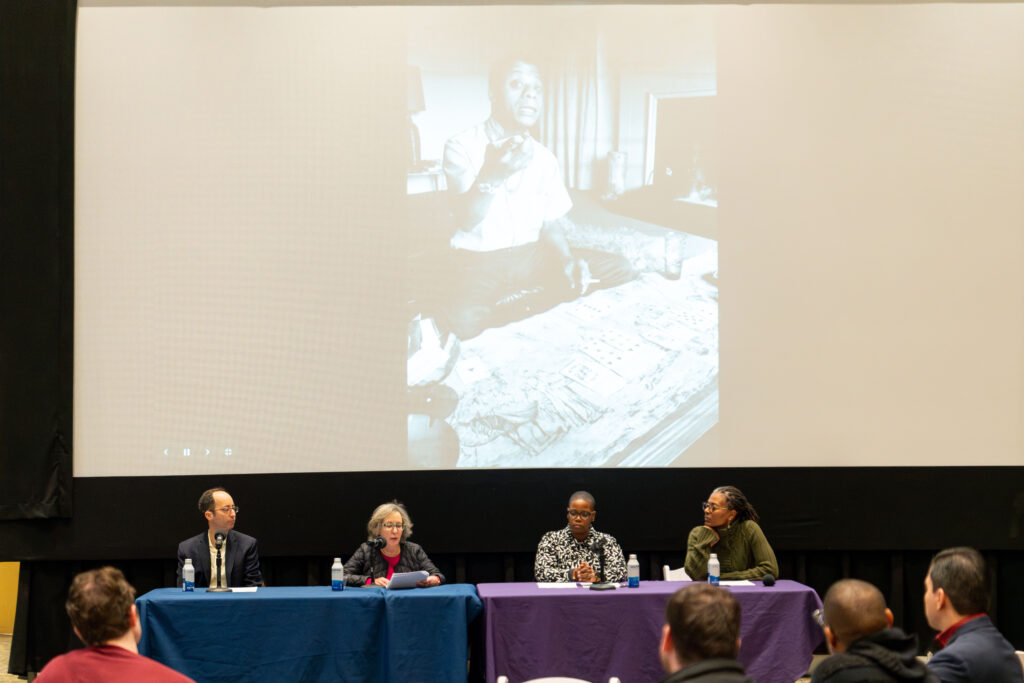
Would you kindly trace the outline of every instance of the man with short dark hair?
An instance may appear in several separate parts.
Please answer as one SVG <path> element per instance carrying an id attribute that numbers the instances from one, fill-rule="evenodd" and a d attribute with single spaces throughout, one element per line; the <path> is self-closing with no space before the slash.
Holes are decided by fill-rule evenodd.
<path id="1" fill-rule="evenodd" d="M 65 606 L 75 633 L 87 647 L 69 652 L 52 659 L 35 679 L 41 683 L 72 681 L 82 683 L 114 681 L 136 681 L 144 683 L 186 683 L 192 680 L 156 661 L 146 658 L 138 653 L 137 644 L 141 636 L 141 626 L 134 602 L 135 590 L 126 580 L 121 571 L 111 566 L 78 574 L 73 579 Z"/>
<path id="2" fill-rule="evenodd" d="M 989 592 L 988 576 L 984 560 L 977 550 L 967 547 L 956 547 L 943 550 L 933 557 L 925 580 L 924 610 L 929 625 L 940 632 L 935 639 L 941 648 L 928 662 L 928 668 L 937 674 L 944 683 L 978 682 L 991 683 L 1020 683 L 1024 674 L 1013 647 L 999 632 L 986 614 Z"/>
<path id="3" fill-rule="evenodd" d="M 220 585 L 224 587 L 259 586 L 263 584 L 256 538 L 238 532 L 233 529 L 239 509 L 228 492 L 220 487 L 207 490 L 200 497 L 198 507 L 208 524 L 208 530 L 182 542 L 178 546 L 177 586 L 182 586 L 182 571 L 185 559 L 190 558 L 195 569 L 195 587 L 206 587 L 218 585 L 215 573 L 217 549 L 217 533 L 223 534 L 220 550 L 221 558 L 221 578 Z"/>
<path id="4" fill-rule="evenodd" d="M 916 635 L 908 636 L 899 629 L 893 627 L 893 614 L 887 607 L 882 593 L 871 583 L 855 579 L 846 579 L 837 582 L 829 588 L 823 603 L 824 631 L 832 655 L 819 664 L 812 675 L 812 683 L 884 683 L 907 682 L 937 683 L 938 678 L 917 659 L 918 644 Z"/>
<path id="5" fill-rule="evenodd" d="M 694 583 L 676 592 L 669 600 L 666 610 L 666 623 L 663 627 L 660 649 L 661 664 L 668 675 L 661 683 L 752 683 L 753 679 L 746 676 L 743 666 L 736 660 L 740 645 L 740 606 L 734 596 L 727 590 L 704 583 Z"/>
<path id="6" fill-rule="evenodd" d="M 626 567 L 621 547 L 613 536 L 598 531 L 591 526 L 596 518 L 596 501 L 588 491 L 577 491 L 570 496 L 567 512 L 567 526 L 562 529 L 546 533 L 539 543 L 535 560 L 535 579 L 542 582 L 562 582 L 573 581 L 588 582 L 609 581 L 614 582 L 626 580 Z"/>

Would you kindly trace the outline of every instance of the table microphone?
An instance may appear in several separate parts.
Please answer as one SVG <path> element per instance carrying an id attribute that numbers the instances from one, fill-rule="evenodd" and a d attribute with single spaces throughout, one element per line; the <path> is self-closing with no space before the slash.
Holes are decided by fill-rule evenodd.
<path id="1" fill-rule="evenodd" d="M 762 577 L 763 586 L 770 587 L 774 585 L 776 581 L 775 577 L 772 574 L 768 573 Z"/>
<path id="2" fill-rule="evenodd" d="M 226 538 L 226 537 L 223 531 L 217 531 L 214 536 L 215 546 L 216 549 L 221 549 Z"/>
<path id="3" fill-rule="evenodd" d="M 377 538 L 370 540 L 367 542 L 370 547 L 379 550 L 383 549 L 386 545 L 386 541 L 381 537 L 377 537 Z"/>

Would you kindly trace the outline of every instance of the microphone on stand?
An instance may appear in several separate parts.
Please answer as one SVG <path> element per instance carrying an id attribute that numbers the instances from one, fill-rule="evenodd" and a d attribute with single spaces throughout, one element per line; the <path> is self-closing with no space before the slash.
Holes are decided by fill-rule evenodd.
<path id="1" fill-rule="evenodd" d="M 211 586 L 206 592 L 231 592 L 230 588 L 221 586 L 221 569 L 222 563 L 221 550 L 226 539 L 226 534 L 222 531 L 217 531 L 214 535 L 214 540 L 216 551 L 216 576 L 217 578 L 216 587 Z"/>
<path id="2" fill-rule="evenodd" d="M 600 556 L 600 570 L 598 576 L 599 581 L 594 583 L 589 587 L 593 590 L 608 590 L 617 588 L 617 584 L 613 582 L 609 582 L 605 581 L 605 567 L 606 563 L 605 542 L 604 538 L 596 538 L 591 545 L 591 551 Z"/>
<path id="3" fill-rule="evenodd" d="M 386 545 L 386 541 L 381 537 L 377 537 L 377 538 L 367 541 L 368 545 L 372 548 L 379 550 L 383 549 Z"/>

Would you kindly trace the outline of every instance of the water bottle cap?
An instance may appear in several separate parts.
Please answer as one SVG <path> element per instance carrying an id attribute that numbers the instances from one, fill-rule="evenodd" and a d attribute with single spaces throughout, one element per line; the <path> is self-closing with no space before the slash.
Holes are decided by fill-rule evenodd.
<path id="1" fill-rule="evenodd" d="M 334 560 L 334 562 L 340 562 L 340 557 L 335 557 Z"/>
<path id="2" fill-rule="evenodd" d="M 710 556 L 711 558 L 716 559 L 717 559 L 717 554 L 715 553 L 711 553 Z"/>
<path id="3" fill-rule="evenodd" d="M 636 554 L 632 553 L 631 553 L 629 557 L 630 560 L 635 560 L 636 558 Z"/>
<path id="4" fill-rule="evenodd" d="M 185 564 L 192 564 L 192 562 L 191 558 L 186 558 L 185 560 Z"/>

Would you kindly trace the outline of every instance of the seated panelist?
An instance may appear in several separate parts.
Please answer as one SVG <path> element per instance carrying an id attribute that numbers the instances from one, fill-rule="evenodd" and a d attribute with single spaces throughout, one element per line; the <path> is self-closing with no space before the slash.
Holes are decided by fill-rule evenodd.
<path id="1" fill-rule="evenodd" d="M 538 546 L 535 563 L 535 579 L 541 582 L 565 582 L 569 581 L 596 582 L 602 580 L 602 562 L 604 562 L 603 580 L 613 582 L 624 581 L 626 577 L 626 567 L 621 548 L 615 538 L 608 534 L 596 531 L 592 525 L 596 517 L 596 503 L 594 497 L 586 491 L 578 491 L 570 497 L 567 512 L 567 525 L 562 529 L 545 533 Z"/>
<path id="2" fill-rule="evenodd" d="M 228 492 L 221 488 L 212 488 L 202 493 L 198 503 L 199 510 L 207 521 L 208 529 L 196 536 L 181 542 L 177 551 L 177 587 L 182 586 L 182 569 L 186 558 L 190 558 L 195 569 L 195 587 L 205 587 L 216 585 L 215 569 L 216 565 L 216 533 L 221 532 L 226 536 L 221 546 L 221 587 L 259 586 L 263 584 L 257 542 L 255 538 L 233 530 L 239 509 Z"/>
<path id="3" fill-rule="evenodd" d="M 413 524 L 404 506 L 396 501 L 377 506 L 367 524 L 368 541 L 361 544 L 344 565 L 345 583 L 353 586 L 372 585 L 387 587 L 394 574 L 426 570 L 430 576 L 417 583 L 421 587 L 436 586 L 444 583 L 444 577 L 420 546 L 407 540 L 411 534 Z"/>
<path id="4" fill-rule="evenodd" d="M 704 524 L 693 528 L 689 533 L 685 563 L 686 572 L 694 581 L 707 579 L 707 564 L 711 553 L 716 553 L 720 563 L 721 579 L 730 580 L 759 579 L 769 573 L 778 578 L 778 564 L 774 553 L 758 523 L 759 517 L 755 509 L 739 489 L 732 486 L 722 486 L 715 489 L 703 505 Z"/>

